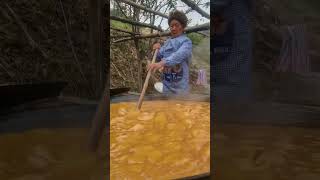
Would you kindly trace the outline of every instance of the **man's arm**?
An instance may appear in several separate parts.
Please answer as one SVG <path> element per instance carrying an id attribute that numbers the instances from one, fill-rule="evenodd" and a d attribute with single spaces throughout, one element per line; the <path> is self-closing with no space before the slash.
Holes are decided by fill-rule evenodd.
<path id="1" fill-rule="evenodd" d="M 161 61 L 162 57 L 163 57 L 161 51 L 160 52 L 161 46 L 161 44 L 159 43 L 155 43 L 153 46 L 153 52 L 155 52 L 155 49 L 159 49 L 158 54 L 156 56 L 156 60 L 154 61 L 158 62 Z"/>
<path id="2" fill-rule="evenodd" d="M 161 61 L 162 57 L 163 57 L 161 53 L 160 54 L 160 50 L 159 50 L 157 55 L 156 58 L 156 62 L 157 62 Z"/>
<path id="3" fill-rule="evenodd" d="M 182 63 L 184 60 L 191 56 L 192 52 L 192 44 L 191 40 L 187 39 L 188 40 L 185 40 L 179 49 L 168 57 L 161 60 L 163 60 L 165 65 L 168 66 L 174 66 L 174 65 Z"/>

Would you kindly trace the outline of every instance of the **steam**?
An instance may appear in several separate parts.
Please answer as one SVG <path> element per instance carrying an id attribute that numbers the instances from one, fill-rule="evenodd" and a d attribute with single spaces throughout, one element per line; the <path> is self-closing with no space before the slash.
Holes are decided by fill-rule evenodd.
<path id="1" fill-rule="evenodd" d="M 194 65 L 199 69 L 203 69 L 206 71 L 207 81 L 208 81 L 207 84 L 208 84 L 205 88 L 206 93 L 209 93 L 210 91 L 210 39 L 209 37 L 205 37 L 198 45 L 194 46 L 193 45 L 193 50 L 192 65 Z"/>

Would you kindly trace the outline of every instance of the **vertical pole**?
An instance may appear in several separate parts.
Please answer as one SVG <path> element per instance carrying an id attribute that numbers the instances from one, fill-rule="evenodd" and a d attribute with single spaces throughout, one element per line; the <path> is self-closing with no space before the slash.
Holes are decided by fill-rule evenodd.
<path id="1" fill-rule="evenodd" d="M 89 52 L 90 60 L 96 63 L 96 84 L 94 89 L 96 89 L 95 96 L 100 97 L 103 91 L 106 79 L 106 70 L 109 70 L 106 65 L 107 60 L 105 51 L 107 51 L 106 46 L 106 38 L 107 34 L 105 26 L 106 28 L 108 22 L 106 16 L 107 14 L 106 9 L 109 13 L 109 9 L 104 8 L 107 2 L 109 8 L 109 1 L 105 2 L 104 0 L 89 0 L 89 48 L 90 48 Z"/>
<path id="2" fill-rule="evenodd" d="M 138 91 L 140 92 L 142 89 L 142 62 L 139 46 L 139 41 L 138 39 L 134 39 L 134 41 L 137 53 L 138 67 Z"/>
<path id="3" fill-rule="evenodd" d="M 139 45 L 139 41 L 138 39 L 134 39 L 135 46 L 137 55 L 138 65 L 138 82 L 138 91 L 140 92 L 142 89 L 142 58 L 140 52 Z M 133 20 L 139 22 L 140 9 L 133 7 Z M 132 26 L 133 33 L 134 32 L 139 33 L 139 27 L 137 26 Z M 136 2 L 136 0 L 133 0 L 133 2 Z"/>
<path id="4" fill-rule="evenodd" d="M 110 63 L 106 60 L 110 59 L 107 56 L 108 49 L 106 47 L 107 38 L 109 34 L 109 25 L 110 23 L 107 18 L 110 12 L 110 1 L 98 0 L 89 0 L 89 27 L 90 32 L 89 36 L 90 60 L 96 62 L 96 80 L 97 78 L 96 87 L 96 96 L 100 98 L 100 103 L 98 104 L 95 116 L 92 121 L 92 125 L 90 135 L 90 142 L 89 147 L 92 151 L 96 151 L 99 145 L 100 140 L 104 132 L 106 125 L 108 128 L 109 121 L 107 120 L 109 115 L 107 114 L 110 106 L 109 99 L 109 87 Z M 109 143 L 107 148 L 109 149 Z M 107 136 L 108 134 L 106 130 Z"/>

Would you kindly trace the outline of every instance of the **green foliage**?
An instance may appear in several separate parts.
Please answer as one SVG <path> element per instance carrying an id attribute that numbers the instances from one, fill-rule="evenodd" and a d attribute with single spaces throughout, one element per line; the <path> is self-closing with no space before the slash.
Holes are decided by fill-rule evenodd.
<path id="1" fill-rule="evenodd" d="M 120 16 L 121 14 L 121 12 L 117 9 L 110 9 L 110 15 L 115 16 Z"/>
<path id="2" fill-rule="evenodd" d="M 147 52 L 147 51 L 151 49 L 149 45 L 148 40 L 140 40 L 139 43 L 139 47 L 141 55 L 144 56 Z"/>
<path id="3" fill-rule="evenodd" d="M 191 40 L 193 45 L 198 45 L 201 41 L 202 40 L 204 39 L 203 35 L 202 35 L 195 33 L 191 33 L 186 36 L 189 37 Z"/>
<path id="4" fill-rule="evenodd" d="M 111 20 L 111 26 L 114 27 L 126 30 L 132 31 L 132 25 L 124 23 L 117 21 Z"/>

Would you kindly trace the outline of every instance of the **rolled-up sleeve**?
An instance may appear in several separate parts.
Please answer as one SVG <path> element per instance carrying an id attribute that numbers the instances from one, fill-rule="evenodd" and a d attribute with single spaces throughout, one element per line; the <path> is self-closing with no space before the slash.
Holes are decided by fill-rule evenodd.
<path id="1" fill-rule="evenodd" d="M 174 66 L 174 65 L 182 63 L 184 60 L 188 60 L 189 56 L 190 58 L 192 54 L 192 44 L 191 40 L 187 39 L 188 40 L 185 40 L 177 51 L 173 53 L 168 57 L 164 58 L 165 64 L 167 66 Z"/>

